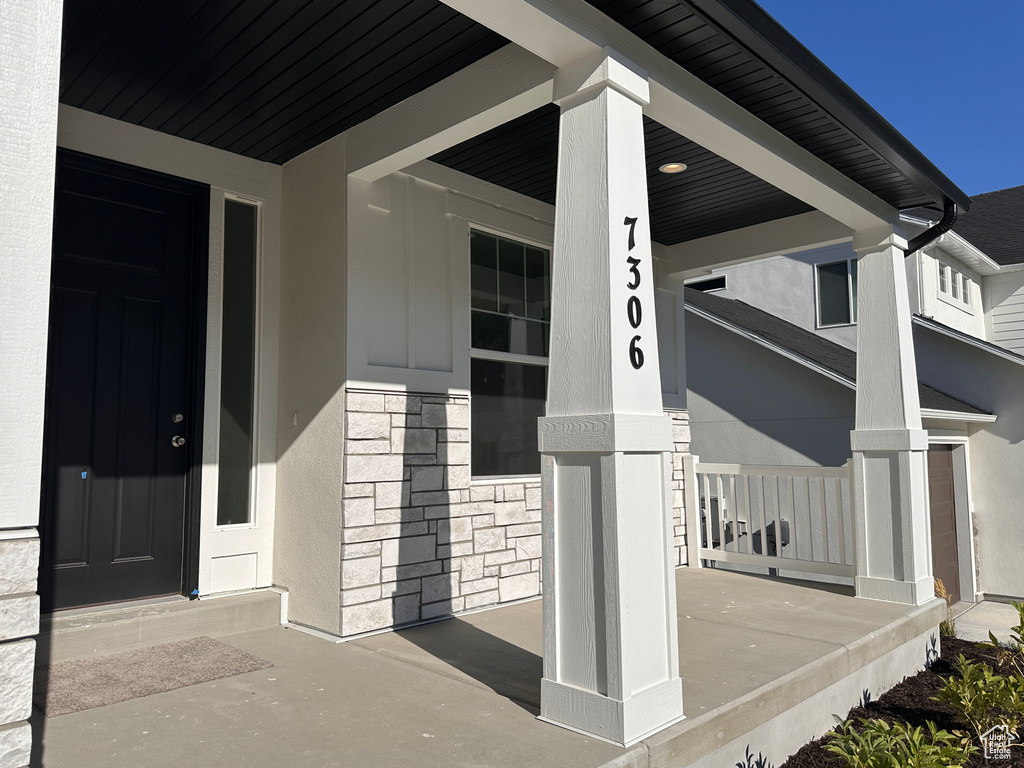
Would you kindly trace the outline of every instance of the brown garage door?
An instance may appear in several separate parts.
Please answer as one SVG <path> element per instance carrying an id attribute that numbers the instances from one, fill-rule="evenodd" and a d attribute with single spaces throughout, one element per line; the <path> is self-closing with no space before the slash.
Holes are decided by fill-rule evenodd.
<path id="1" fill-rule="evenodd" d="M 946 590 L 954 602 L 960 601 L 959 574 L 956 531 L 952 454 L 952 446 L 932 446 L 929 450 L 929 459 L 928 463 L 929 477 L 933 567 L 935 578 L 941 579 Z"/>

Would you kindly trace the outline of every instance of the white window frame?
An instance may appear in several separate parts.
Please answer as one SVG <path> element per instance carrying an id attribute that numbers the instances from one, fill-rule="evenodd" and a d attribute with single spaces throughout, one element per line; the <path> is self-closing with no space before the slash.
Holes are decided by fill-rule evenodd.
<path id="1" fill-rule="evenodd" d="M 817 328 L 834 328 L 855 325 L 857 320 L 856 296 L 854 290 L 853 265 L 857 260 L 857 256 L 851 256 L 844 259 L 839 259 L 826 262 L 819 262 L 814 265 L 814 290 L 815 320 Z M 826 324 L 822 322 L 821 315 L 820 273 L 819 268 L 841 263 L 846 263 L 847 292 L 850 311 L 846 322 Z"/>
<path id="2" fill-rule="evenodd" d="M 549 357 L 476 348 L 472 346 L 472 255 L 470 242 L 474 231 L 499 237 L 546 251 L 549 259 L 549 275 L 553 259 L 553 249 L 551 244 L 546 244 L 536 240 L 470 221 L 467 230 L 467 285 L 469 293 L 467 304 L 469 339 L 468 357 L 470 371 L 474 359 L 549 367 Z M 525 474 L 523 475 L 472 475 L 471 482 L 481 484 L 495 483 L 522 478 L 533 479 L 538 478 L 540 474 Z M 470 377 L 469 387 L 470 401 L 470 421 L 469 432 L 471 451 L 473 439 L 472 408 L 472 382 Z"/>
<path id="3" fill-rule="evenodd" d="M 972 305 L 970 294 L 973 281 L 966 273 L 936 258 L 938 273 L 937 285 L 939 297 L 953 303 L 957 306 L 962 306 L 971 309 Z"/>
<path id="4" fill-rule="evenodd" d="M 215 523 L 216 530 L 256 528 L 259 524 L 258 481 L 260 433 L 260 399 L 262 360 L 263 273 L 264 201 L 224 190 L 223 195 L 215 195 L 219 200 L 220 251 L 217 255 L 221 272 L 219 276 L 217 302 L 218 340 L 223 322 L 223 290 L 224 286 L 223 259 L 226 204 L 228 200 L 253 207 L 256 211 L 254 310 L 253 402 L 251 418 L 252 440 L 249 476 L 249 509 L 247 522 L 232 524 Z M 220 423 L 218 414 L 216 433 L 207 438 L 213 441 L 217 454 L 219 468 L 220 444 Z M 217 379 L 218 411 L 219 415 L 221 390 L 220 383 L 220 370 L 218 367 Z M 219 494 L 214 491 L 215 507 L 219 505 Z M 215 521 L 219 515 L 219 509 L 216 509 Z"/>

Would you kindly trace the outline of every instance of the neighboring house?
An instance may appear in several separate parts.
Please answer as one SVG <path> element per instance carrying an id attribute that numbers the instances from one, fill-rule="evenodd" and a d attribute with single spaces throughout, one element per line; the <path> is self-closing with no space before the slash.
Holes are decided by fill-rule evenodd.
<path id="1" fill-rule="evenodd" d="M 1024 377 L 1024 187 L 1017 187 L 977 196 L 949 233 L 907 258 L 906 267 L 919 379 L 979 407 L 972 410 L 944 405 L 922 387 L 921 408 L 929 435 L 933 507 L 951 495 L 957 530 L 956 566 L 935 564 L 935 572 L 959 573 L 957 595 L 962 599 L 1024 597 L 1024 541 L 1019 537 L 1019 499 L 1024 492 L 1024 420 L 1020 411 Z M 842 465 L 850 456 L 848 435 L 855 413 L 851 388 L 855 377 L 856 315 L 856 253 L 844 242 L 724 268 L 687 280 L 690 314 L 687 326 L 688 398 L 693 452 L 706 460 L 761 464 L 798 464 Z M 913 209 L 902 218 L 912 236 L 937 222 L 935 213 Z M 757 394 L 733 384 L 737 372 L 751 364 L 760 371 Z M 750 346 L 750 337 L 774 351 L 774 355 Z M 734 337 L 747 333 L 748 342 Z"/>
<path id="2" fill-rule="evenodd" d="M 543 571 L 548 643 L 542 709 L 547 719 L 625 744 L 682 716 L 672 567 L 686 560 L 681 465 L 688 452 L 681 274 L 759 257 L 853 238 L 868 291 L 860 295 L 861 355 L 852 445 L 858 538 L 857 595 L 919 606 L 934 599 L 922 493 L 926 444 L 916 389 L 909 303 L 897 277 L 907 245 L 899 231 L 899 209 L 970 204 L 967 196 L 763 11 L 749 0 L 691 0 L 675 2 L 544 0 L 285 3 L 280 1 L 70 4 L 14 0 L 0 7 L 2 74 L 0 278 L 0 594 L 13 623 L 0 634 L 0 666 L 8 677 L 4 743 L 25 746 L 38 612 L 163 595 L 202 596 L 273 587 L 287 591 L 290 624 L 335 639 L 538 595 Z M 1004 407 L 950 385 L 947 390 L 1000 415 Z M 598 528 L 622 547 L 593 552 Z M 644 624 L 617 621 L 627 605 L 644 614 Z"/>

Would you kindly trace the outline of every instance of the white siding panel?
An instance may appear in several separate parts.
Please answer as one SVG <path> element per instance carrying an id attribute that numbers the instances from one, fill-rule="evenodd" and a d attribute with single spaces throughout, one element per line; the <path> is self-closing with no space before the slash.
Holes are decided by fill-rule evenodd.
<path id="1" fill-rule="evenodd" d="M 366 363 L 373 365 L 405 368 L 408 363 L 408 313 L 409 309 L 407 269 L 403 222 L 407 203 L 400 184 L 395 184 L 398 189 L 393 190 L 394 211 L 387 211 L 371 206 L 366 207 L 369 233 L 365 257 L 365 303 Z"/>
<path id="2" fill-rule="evenodd" d="M 407 229 L 407 253 L 412 245 L 415 255 L 415 281 L 409 283 L 413 295 L 413 315 L 410 319 L 410 334 L 414 340 L 410 356 L 414 354 L 416 369 L 448 372 L 452 370 L 452 278 L 450 274 L 449 229 L 445 202 L 447 190 L 409 178 L 410 184 L 415 191 L 416 203 L 415 220 L 415 237 L 409 242 L 410 233 Z"/>
<path id="3" fill-rule="evenodd" d="M 989 278 L 988 283 L 992 337 L 993 342 L 1016 352 L 1024 352 L 1024 273 L 1012 273 L 1007 275 Z"/>

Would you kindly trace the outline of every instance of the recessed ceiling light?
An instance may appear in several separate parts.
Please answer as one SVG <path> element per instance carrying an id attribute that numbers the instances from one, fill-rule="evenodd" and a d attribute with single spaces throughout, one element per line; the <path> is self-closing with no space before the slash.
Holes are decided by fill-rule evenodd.
<path id="1" fill-rule="evenodd" d="M 687 166 L 686 164 L 678 162 L 672 162 L 660 166 L 659 169 L 662 173 L 673 174 L 686 170 Z"/>

